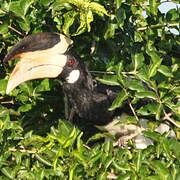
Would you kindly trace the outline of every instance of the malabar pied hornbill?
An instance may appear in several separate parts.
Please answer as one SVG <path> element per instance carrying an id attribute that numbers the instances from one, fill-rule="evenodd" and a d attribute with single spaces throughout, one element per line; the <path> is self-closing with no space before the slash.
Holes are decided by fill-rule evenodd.
<path id="1" fill-rule="evenodd" d="M 63 89 L 66 96 L 67 96 L 69 107 L 71 110 L 69 115 L 69 119 L 72 120 L 75 115 L 79 115 L 78 116 L 87 126 L 91 125 L 103 126 L 109 124 L 112 132 L 113 130 L 111 122 L 116 115 L 116 111 L 108 111 L 108 109 L 111 105 L 113 101 L 117 96 L 118 90 L 109 86 L 104 85 L 98 82 L 92 77 L 85 64 L 78 58 L 70 54 L 69 48 L 73 41 L 67 37 L 61 34 L 52 33 L 48 32 L 44 32 L 27 36 L 13 47 L 5 57 L 3 62 L 6 62 L 14 58 L 19 57 L 20 61 L 17 63 L 10 76 L 7 87 L 7 94 L 9 93 L 21 83 L 29 80 L 43 78 L 60 78 L 63 83 Z M 118 128 L 118 134 L 127 134 L 126 129 L 122 128 Z M 130 131 L 136 131 L 139 127 L 131 125 L 133 126 L 129 127 Z"/>
<path id="2" fill-rule="evenodd" d="M 114 111 L 108 111 L 108 109 L 116 97 L 117 93 L 114 89 L 110 86 L 103 85 L 99 83 L 92 77 L 84 63 L 76 57 L 70 54 L 69 50 L 69 46 L 74 42 L 63 35 L 54 33 L 46 32 L 44 33 L 33 34 L 26 37 L 14 46 L 4 58 L 4 62 L 14 58 L 19 57 L 20 61 L 18 62 L 10 76 L 6 90 L 7 94 L 20 84 L 23 82 L 34 79 L 43 78 L 54 78 L 59 77 L 63 82 L 63 89 L 68 99 L 71 110 L 69 119 L 72 119 L 73 114 L 76 114 L 85 121 L 89 122 L 95 125 L 101 125 L 106 124 L 111 121 L 114 115 Z"/>

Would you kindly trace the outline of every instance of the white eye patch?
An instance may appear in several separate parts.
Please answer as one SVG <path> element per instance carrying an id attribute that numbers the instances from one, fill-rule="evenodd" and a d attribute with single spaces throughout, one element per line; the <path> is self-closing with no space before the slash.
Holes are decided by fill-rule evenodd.
<path id="1" fill-rule="evenodd" d="M 78 70 L 74 70 L 70 72 L 68 77 L 66 79 L 67 82 L 72 84 L 73 83 L 74 83 L 78 80 L 80 75 L 80 71 Z"/>

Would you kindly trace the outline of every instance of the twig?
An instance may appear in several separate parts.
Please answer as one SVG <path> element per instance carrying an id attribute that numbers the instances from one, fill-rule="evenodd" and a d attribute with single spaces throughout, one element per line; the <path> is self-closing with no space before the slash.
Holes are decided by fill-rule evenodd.
<path id="1" fill-rule="evenodd" d="M 139 132 L 135 132 L 133 133 L 132 133 L 128 135 L 122 136 L 115 142 L 113 144 L 114 147 L 118 146 L 121 147 L 125 146 L 129 140 L 133 139 L 135 137 L 141 133 Z M 145 130 L 144 129 L 143 127 L 141 131 Z"/>
<path id="2" fill-rule="evenodd" d="M 103 74 L 109 74 L 114 75 L 115 73 L 116 72 L 111 72 L 99 71 L 90 71 L 90 73 L 94 73 Z"/>
<path id="3" fill-rule="evenodd" d="M 164 27 L 174 27 L 179 25 L 179 23 L 173 23 L 171 24 L 159 24 L 148 26 L 141 27 L 137 28 L 137 31 L 144 31 L 144 30 L 157 28 Z"/>
<path id="4" fill-rule="evenodd" d="M 108 173 L 107 178 L 108 179 L 112 179 L 110 180 L 114 179 L 117 179 L 119 177 L 113 173 Z"/>
<path id="5" fill-rule="evenodd" d="M 9 148 L 9 151 L 16 152 L 23 152 L 31 154 L 33 154 L 37 153 L 37 150 L 33 150 L 19 149 L 13 148 Z"/>
<path id="6" fill-rule="evenodd" d="M 163 119 L 163 120 L 167 120 L 174 124 L 176 127 L 180 128 L 180 124 L 179 124 L 174 121 L 175 120 L 170 117 L 171 115 L 172 117 L 172 113 L 166 113 L 164 110 L 164 115 L 165 115 Z"/>
<path id="7" fill-rule="evenodd" d="M 129 99 L 128 101 L 129 105 L 136 119 L 139 121 L 139 119 L 135 112 L 133 107 L 131 103 L 130 104 Z"/>
<path id="8" fill-rule="evenodd" d="M 133 71 L 129 72 L 122 72 L 122 74 L 127 75 L 125 74 L 136 75 L 137 73 L 137 71 Z"/>
<path id="9" fill-rule="evenodd" d="M 141 7 L 146 7 L 150 5 L 149 2 L 146 2 L 142 4 L 141 3 Z M 138 4 L 128 4 L 134 7 L 139 7 L 140 5 Z"/>
<path id="10" fill-rule="evenodd" d="M 12 30 L 22 36 L 23 36 L 25 35 L 13 27 L 9 25 L 8 24 L 8 28 Z M 2 20 L 1 22 L 0 20 L 0 24 L 3 24 Z"/>
<path id="11" fill-rule="evenodd" d="M 12 30 L 22 36 L 24 36 L 24 34 L 17 30 L 13 27 L 9 25 L 8 28 Z"/>
<path id="12" fill-rule="evenodd" d="M 14 101 L 12 100 L 8 101 L 6 101 L 0 102 L 0 104 L 14 104 Z"/>
<path id="13" fill-rule="evenodd" d="M 83 146 L 89 150 L 91 150 L 91 148 L 87 145 L 83 144 Z"/>

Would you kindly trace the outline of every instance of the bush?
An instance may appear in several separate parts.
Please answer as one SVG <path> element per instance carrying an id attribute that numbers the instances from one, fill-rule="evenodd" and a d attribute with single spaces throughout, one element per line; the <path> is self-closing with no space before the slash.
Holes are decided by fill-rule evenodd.
<path id="1" fill-rule="evenodd" d="M 4 0 L 0 6 L 0 40 L 1 61 L 12 46 L 26 35 L 39 32 L 59 32 L 71 37 L 74 41 L 73 51 L 89 64 L 90 71 L 110 72 L 103 75 L 98 73 L 94 74 L 100 81 L 106 84 L 120 86 L 122 90 L 109 109 L 113 110 L 123 105 L 124 101 L 130 99 L 129 103 L 133 109 L 135 117 L 144 116 L 151 120 L 148 130 L 144 134 L 154 140 L 154 145 L 142 150 L 135 149 L 133 143 L 129 142 L 130 149 L 124 149 L 113 146 L 113 142 L 95 143 L 90 147 L 82 139 L 83 132 L 69 124 L 64 118 L 63 96 L 58 80 L 47 79 L 27 82 L 22 84 L 9 95 L 5 93 L 8 76 L 17 61 L 11 61 L 8 65 L 1 63 L 0 70 L 0 128 L 0 179 L 7 179 L 89 179 L 180 179 L 179 169 L 180 145 L 178 141 L 167 138 L 167 133 L 161 135 L 153 131 L 164 120 L 169 121 L 179 139 L 180 100 L 180 35 L 169 32 L 172 28 L 179 32 L 179 9 L 171 9 L 165 14 L 161 13 L 158 8 L 160 1 L 151 0 L 147 1 L 138 0 L 132 1 L 125 1 L 117 0 L 113 1 L 63 0 L 23 0 L 15 1 Z M 135 105 L 144 97 L 155 102 L 139 108 Z M 132 78 L 137 79 L 130 82 L 126 78 Z M 141 81 L 148 87 L 146 90 Z M 101 135 L 97 134 L 96 138 Z"/>

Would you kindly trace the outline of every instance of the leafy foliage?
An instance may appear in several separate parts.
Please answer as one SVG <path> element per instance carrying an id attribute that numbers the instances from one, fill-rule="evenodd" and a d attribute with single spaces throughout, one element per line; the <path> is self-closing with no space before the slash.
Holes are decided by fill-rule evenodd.
<path id="1" fill-rule="evenodd" d="M 169 28 L 173 28 L 179 31 L 179 9 L 168 10 L 167 14 L 163 14 L 157 9 L 161 2 L 156 0 L 144 1 L 140 0 L 130 1 L 115 0 L 115 1 L 63 0 L 23 0 L 15 1 L 3 0 L 0 5 L 0 48 L 2 61 L 8 49 L 21 39 L 28 34 L 47 31 L 63 33 L 71 37 L 74 41 L 73 51 L 89 64 L 90 70 L 107 71 L 106 75 L 96 74 L 98 80 L 106 84 L 123 87 L 121 91 L 109 110 L 113 110 L 124 105 L 127 101 L 132 107 L 136 117 L 144 116 L 150 119 L 149 129 L 144 134 L 154 140 L 154 145 L 142 150 L 135 149 L 133 142 L 129 142 L 130 149 L 123 149 L 113 146 L 113 142 L 95 143 L 89 147 L 82 137 L 84 133 L 66 121 L 64 117 L 65 112 L 61 87 L 58 80 L 44 80 L 32 81 L 22 84 L 9 95 L 5 93 L 8 77 L 16 61 L 5 64 L 1 63 L 0 70 L 0 173 L 0 179 L 102 179 L 179 179 L 180 175 L 179 168 L 180 146 L 177 140 L 168 139 L 166 133 L 161 135 L 153 131 L 161 121 L 168 120 L 179 139 L 180 100 L 180 36 L 170 33 Z M 138 102 L 145 98 L 149 99 L 149 103 L 141 107 L 137 106 Z M 130 77 L 134 81 L 128 81 Z"/>

